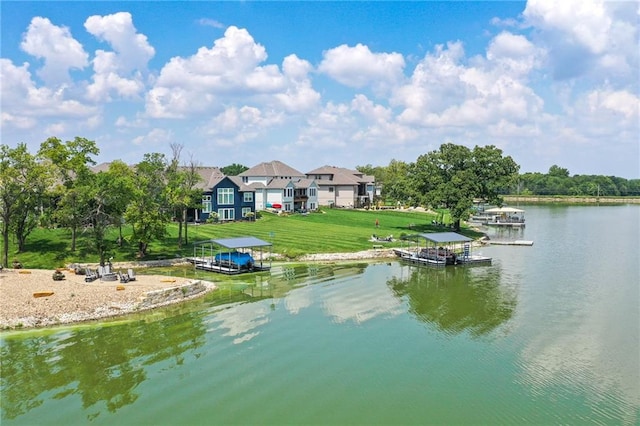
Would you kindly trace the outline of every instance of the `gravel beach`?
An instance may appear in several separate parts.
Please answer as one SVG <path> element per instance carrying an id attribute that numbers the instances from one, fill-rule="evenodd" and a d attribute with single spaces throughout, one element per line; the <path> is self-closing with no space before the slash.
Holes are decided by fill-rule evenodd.
<path id="1" fill-rule="evenodd" d="M 84 281 L 84 275 L 77 275 L 69 271 L 64 270 L 65 280 L 55 282 L 52 277 L 53 270 L 4 269 L 0 274 L 0 330 L 18 328 L 44 327 L 59 324 L 66 324 L 121 315 L 141 310 L 140 301 L 148 292 L 170 288 L 188 283 L 189 279 L 154 275 L 137 275 L 135 280 L 124 284 L 117 281 L 103 281 L 99 279 L 89 283 Z M 51 296 L 37 297 L 33 295 L 40 292 L 53 292 Z M 202 295 L 216 287 L 211 283 L 206 283 L 207 290 L 197 295 Z M 160 306 L 169 303 L 162 303 L 154 306 L 145 306 L 144 309 Z"/>

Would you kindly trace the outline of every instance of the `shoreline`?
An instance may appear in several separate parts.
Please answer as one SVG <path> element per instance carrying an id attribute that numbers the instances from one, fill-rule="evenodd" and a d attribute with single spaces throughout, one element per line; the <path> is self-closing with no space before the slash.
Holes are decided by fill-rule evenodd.
<path id="1" fill-rule="evenodd" d="M 135 280 L 124 284 L 117 281 L 106 282 L 98 280 L 88 283 L 84 281 L 84 275 L 76 275 L 68 270 L 64 270 L 65 280 L 54 281 L 52 277 L 54 270 L 4 269 L 0 274 L 0 332 L 23 330 L 73 324 L 90 321 L 111 318 L 141 312 L 203 296 L 217 288 L 213 282 L 157 275 L 138 275 Z"/>
<path id="2" fill-rule="evenodd" d="M 0 272 L 0 332 L 25 330 L 75 324 L 139 313 L 201 297 L 218 288 L 214 282 L 161 275 L 136 275 L 136 280 L 124 284 L 117 281 L 107 282 L 98 280 L 88 283 L 84 281 L 84 275 L 75 275 L 70 268 L 62 271 L 65 275 L 65 280 L 53 281 L 52 276 L 54 270 L 28 269 L 5 269 Z M 306 255 L 292 261 L 282 261 L 282 263 L 303 262 L 313 262 L 326 263 L 381 259 L 395 257 L 392 248 L 383 248 L 351 253 L 323 253 Z M 120 263 L 114 265 L 114 269 L 169 266 L 184 263 L 180 258 L 163 261 Z M 35 293 L 53 293 L 47 296 L 35 297 Z"/>

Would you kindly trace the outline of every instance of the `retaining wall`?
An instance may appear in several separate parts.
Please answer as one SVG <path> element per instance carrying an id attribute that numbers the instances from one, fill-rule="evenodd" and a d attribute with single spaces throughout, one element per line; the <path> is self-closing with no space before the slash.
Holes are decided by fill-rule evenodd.
<path id="1" fill-rule="evenodd" d="M 207 290 L 207 286 L 200 280 L 195 280 L 182 285 L 179 285 L 164 289 L 149 291 L 145 295 L 140 297 L 138 304 L 139 308 L 146 308 L 188 298 L 198 294 Z"/>

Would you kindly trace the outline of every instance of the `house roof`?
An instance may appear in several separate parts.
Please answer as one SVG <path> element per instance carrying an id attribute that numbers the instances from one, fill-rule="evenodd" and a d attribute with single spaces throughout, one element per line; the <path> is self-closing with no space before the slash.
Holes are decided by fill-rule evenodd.
<path id="1" fill-rule="evenodd" d="M 197 188 L 202 189 L 209 189 L 215 186 L 221 179 L 225 177 L 218 167 L 196 167 L 196 171 L 201 179 L 196 185 Z M 186 170 L 188 167 L 180 167 L 179 170 Z"/>
<path id="2" fill-rule="evenodd" d="M 321 179 L 317 180 L 318 185 L 357 185 L 363 183 L 371 183 L 375 182 L 375 178 L 372 176 L 368 176 L 356 170 L 354 170 L 333 166 L 324 165 L 307 173 L 307 177 L 315 175 L 329 175 L 332 177 L 329 181 Z"/>
<path id="3" fill-rule="evenodd" d="M 312 186 L 312 184 L 317 183 L 314 179 L 302 178 L 293 181 L 295 187 L 298 188 L 308 188 Z"/>
<path id="4" fill-rule="evenodd" d="M 276 160 L 274 161 L 261 163 L 241 173 L 239 176 L 247 176 L 270 177 L 305 177 L 304 173 L 298 171 L 282 162 Z"/>

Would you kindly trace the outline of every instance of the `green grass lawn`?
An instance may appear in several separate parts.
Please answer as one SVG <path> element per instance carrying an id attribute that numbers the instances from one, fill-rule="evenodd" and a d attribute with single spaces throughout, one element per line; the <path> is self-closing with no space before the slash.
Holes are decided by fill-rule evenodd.
<path id="1" fill-rule="evenodd" d="M 143 260 L 166 259 L 193 255 L 193 242 L 204 240 L 248 236 L 253 236 L 273 243 L 273 253 L 281 253 L 293 258 L 309 253 L 352 252 L 369 249 L 373 246 L 369 240 L 374 233 L 380 236 L 392 235 L 397 238 L 404 234 L 443 231 L 447 229 L 430 224 L 437 216 L 428 213 L 386 210 L 382 211 L 365 211 L 345 209 L 324 209 L 322 213 L 298 214 L 282 216 L 262 212 L 259 220 L 188 226 L 189 243 L 179 250 L 176 243 L 178 227 L 175 223 L 168 226 L 168 236 L 164 239 L 150 244 L 148 256 Z M 9 267 L 14 259 L 18 259 L 27 268 L 55 268 L 71 263 L 98 262 L 98 257 L 92 249 L 88 233 L 80 234 L 75 252 L 70 251 L 70 231 L 63 229 L 37 229 L 29 236 L 24 253 L 15 253 L 15 246 L 10 244 Z M 114 242 L 111 254 L 116 262 L 136 260 L 136 243 L 128 240 L 131 230 L 124 227 L 125 244 L 119 249 Z M 476 239 L 481 235 L 466 228 L 461 232 Z M 112 229 L 108 239 L 115 242 L 118 236 L 117 229 Z M 379 222 L 379 228 L 374 227 L 377 218 Z"/>

